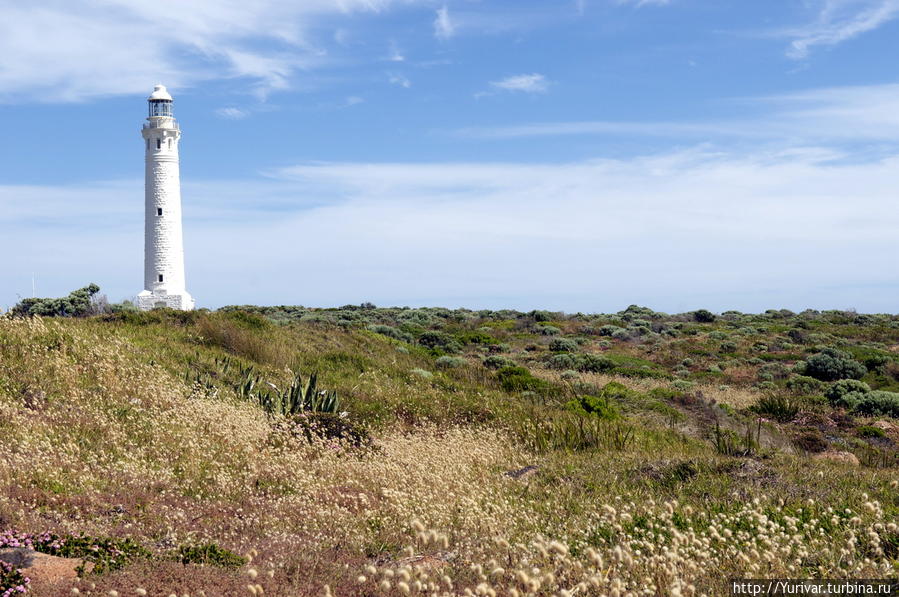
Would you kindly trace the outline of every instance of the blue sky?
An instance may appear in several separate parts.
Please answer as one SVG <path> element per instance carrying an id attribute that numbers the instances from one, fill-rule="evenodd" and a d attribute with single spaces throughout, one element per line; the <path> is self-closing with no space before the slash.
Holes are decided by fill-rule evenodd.
<path id="1" fill-rule="evenodd" d="M 4 258 L 0 308 L 31 294 L 33 274 L 39 295 L 62 295 L 93 280 L 113 301 L 134 296 L 142 284 L 143 149 L 139 132 L 149 91 L 159 81 L 169 86 L 184 134 L 181 155 L 188 288 L 203 307 L 248 303 L 332 306 L 365 301 L 388 305 L 615 311 L 637 302 L 663 311 L 856 308 L 860 311 L 899 312 L 899 238 L 899 0 L 403 0 L 217 0 L 46 0 L 39 2 L 0 0 L 0 104 L 5 142 L 0 147 L 0 250 Z"/>

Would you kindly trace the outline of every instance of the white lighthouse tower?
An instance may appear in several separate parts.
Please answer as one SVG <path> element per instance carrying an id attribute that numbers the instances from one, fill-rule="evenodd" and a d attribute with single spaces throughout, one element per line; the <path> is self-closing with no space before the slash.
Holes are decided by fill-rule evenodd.
<path id="1" fill-rule="evenodd" d="M 142 135 L 145 141 L 145 227 L 144 290 L 137 295 L 138 307 L 143 310 L 161 307 L 188 310 L 194 309 L 194 300 L 186 290 L 183 246 L 178 145 L 180 138 L 180 130 L 173 116 L 173 99 L 163 85 L 156 85 L 148 99 L 149 115 L 142 129 Z"/>

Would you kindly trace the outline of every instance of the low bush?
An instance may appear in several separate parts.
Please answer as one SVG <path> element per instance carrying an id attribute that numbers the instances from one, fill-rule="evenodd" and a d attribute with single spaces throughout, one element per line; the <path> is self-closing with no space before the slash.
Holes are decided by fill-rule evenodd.
<path id="1" fill-rule="evenodd" d="M 17 595 L 27 593 L 30 582 L 30 578 L 24 576 L 19 569 L 14 568 L 12 565 L 4 561 L 0 560 L 0 596 L 5 597 L 13 597 Z"/>
<path id="2" fill-rule="evenodd" d="M 581 414 L 595 416 L 607 420 L 612 420 L 618 418 L 619 414 L 618 409 L 608 396 L 596 396 L 582 395 L 566 403 L 566 407 L 574 412 Z"/>
<path id="3" fill-rule="evenodd" d="M 367 329 L 372 332 L 400 341 L 407 342 L 411 342 L 412 338 L 410 334 L 408 334 L 393 326 L 378 324 L 372 324 L 367 326 Z"/>
<path id="4" fill-rule="evenodd" d="M 845 379 L 860 379 L 867 371 L 864 365 L 852 359 L 848 353 L 832 348 L 827 348 L 810 357 L 806 361 L 805 374 L 823 381 L 833 381 Z"/>
<path id="5" fill-rule="evenodd" d="M 245 558 L 238 555 L 213 543 L 207 543 L 198 545 L 184 545 L 180 546 L 177 553 L 177 557 L 182 564 L 208 565 L 234 569 L 239 568 L 248 562 Z"/>
<path id="6" fill-rule="evenodd" d="M 95 284 L 90 284 L 72 292 L 68 296 L 61 298 L 28 298 L 24 299 L 14 306 L 11 312 L 13 316 L 22 317 L 35 315 L 49 317 L 77 317 L 92 314 L 92 299 L 101 289 Z"/>
<path id="7" fill-rule="evenodd" d="M 543 380 L 534 377 L 526 368 L 518 366 L 500 368 L 497 374 L 501 387 L 508 392 L 517 392 L 528 391 L 541 392 L 549 389 L 549 384 Z"/>
<path id="8" fill-rule="evenodd" d="M 823 382 L 812 377 L 801 375 L 796 375 L 787 380 L 786 384 L 786 388 L 796 395 L 808 395 L 817 394 L 823 392 L 826 386 Z"/>
<path id="9" fill-rule="evenodd" d="M 845 395 L 852 392 L 864 394 L 871 391 L 870 386 L 866 383 L 856 380 L 847 379 L 838 381 L 832 384 L 825 392 L 825 396 L 835 405 L 840 406 L 838 404 Z"/>
<path id="10" fill-rule="evenodd" d="M 899 393 L 875 390 L 864 394 L 860 397 L 859 401 L 854 410 L 859 413 L 871 416 L 887 416 L 899 418 Z"/>
<path id="11" fill-rule="evenodd" d="M 485 358 L 483 362 L 484 366 L 491 369 L 500 369 L 506 367 L 515 367 L 515 362 L 507 357 L 496 355 L 492 355 Z"/>
<path id="12" fill-rule="evenodd" d="M 579 348 L 578 344 L 575 340 L 564 338 L 554 338 L 549 345 L 549 350 L 556 352 L 565 352 L 572 353 L 577 352 Z"/>
<path id="13" fill-rule="evenodd" d="M 439 369 L 450 369 L 464 366 L 467 362 L 464 358 L 455 356 L 441 356 L 435 360 L 435 366 Z"/>
<path id="14" fill-rule="evenodd" d="M 864 425 L 866 426 L 859 426 L 856 430 L 857 435 L 861 437 L 868 438 L 882 438 L 886 436 L 885 431 L 877 427 Z"/>

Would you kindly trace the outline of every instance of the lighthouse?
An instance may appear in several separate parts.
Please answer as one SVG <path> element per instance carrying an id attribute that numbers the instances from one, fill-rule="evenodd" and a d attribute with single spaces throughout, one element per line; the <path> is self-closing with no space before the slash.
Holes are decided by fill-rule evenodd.
<path id="1" fill-rule="evenodd" d="M 164 85 L 156 85 L 152 93 L 148 98 L 149 114 L 141 132 L 145 143 L 145 234 L 144 257 L 144 290 L 137 295 L 138 307 L 143 310 L 164 307 L 183 310 L 193 310 L 195 301 L 186 290 L 182 226 L 179 162 L 179 151 L 180 129 L 173 115 L 173 100 Z"/>

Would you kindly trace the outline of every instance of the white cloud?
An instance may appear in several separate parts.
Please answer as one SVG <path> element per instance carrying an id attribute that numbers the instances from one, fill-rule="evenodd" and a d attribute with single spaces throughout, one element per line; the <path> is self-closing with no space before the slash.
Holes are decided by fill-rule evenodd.
<path id="1" fill-rule="evenodd" d="M 237 303 L 330 305 L 373 301 L 378 304 L 438 304 L 446 306 L 548 308 L 575 311 L 618 310 L 633 302 L 672 312 L 692 309 L 839 308 L 896 312 L 897 286 L 893 271 L 899 213 L 894 208 L 899 154 L 865 163 L 835 162 L 831 150 L 810 148 L 782 152 L 724 154 L 695 149 L 624 159 L 600 159 L 563 163 L 344 163 L 306 164 L 273 172 L 268 179 L 197 181 L 184 185 L 185 238 L 189 288 L 203 306 Z M 115 300 L 139 290 L 142 262 L 142 184 L 138 181 L 59 187 L 0 186 L 0 219 L 9 233 L 0 237 L 0 253 L 20 256 L 9 263 L 0 286 L 0 304 L 12 304 L 17 293 L 30 293 L 30 272 L 38 273 L 39 292 L 60 295 L 93 279 Z M 326 259 L 316 248 L 328 246 Z"/>
<path id="2" fill-rule="evenodd" d="M 397 73 L 388 73 L 388 81 L 392 84 L 400 86 L 406 88 L 410 88 L 412 84 L 410 80 L 405 76 L 401 74 Z"/>
<path id="3" fill-rule="evenodd" d="M 531 73 L 506 77 L 500 80 L 489 82 L 492 88 L 508 91 L 531 93 L 538 93 L 545 92 L 548 87 L 548 82 L 544 75 L 537 73 Z"/>
<path id="4" fill-rule="evenodd" d="M 434 33 L 437 38 L 443 40 L 448 40 L 455 34 L 455 26 L 450 16 L 448 7 L 445 5 L 436 10 L 436 17 L 433 24 L 434 26 Z"/>
<path id="5" fill-rule="evenodd" d="M 618 0 L 618 4 L 633 4 L 639 7 L 650 5 L 662 6 L 670 4 L 672 0 Z"/>
<path id="6" fill-rule="evenodd" d="M 873 141 L 895 143 L 899 137 L 899 84 L 816 89 L 787 95 L 743 99 L 732 102 L 745 114 L 750 107 L 756 116 L 737 115 L 729 119 L 675 122 L 589 121 L 531 123 L 490 127 L 473 127 L 453 131 L 458 136 L 480 138 L 509 138 L 566 135 L 612 135 L 621 134 L 713 140 L 730 137 L 740 137 L 752 140 L 779 140 L 791 143 L 854 142 Z"/>
<path id="7" fill-rule="evenodd" d="M 878 28 L 899 16 L 899 0 L 818 0 L 819 10 L 814 21 L 802 27 L 785 31 L 784 35 L 794 38 L 787 52 L 788 57 L 795 59 L 803 59 L 807 57 L 814 46 L 833 46 Z"/>
<path id="8" fill-rule="evenodd" d="M 396 0 L 305 0 L 296 3 L 277 0 L 194 0 L 185 3 L 178 0 L 81 0 L 49 0 L 42 2 L 4 2 L 0 30 L 0 54 L 9 58 L 0 69 L 0 101 L 78 101 L 108 95 L 143 92 L 160 80 L 175 89 L 217 79 L 238 78 L 247 80 L 236 84 L 262 93 L 289 86 L 292 75 L 299 69 L 320 65 L 329 58 L 313 43 L 311 34 L 328 17 L 363 11 L 376 12 L 390 8 Z"/>
<path id="9" fill-rule="evenodd" d="M 231 107 L 224 107 L 216 110 L 216 114 L 223 118 L 235 120 L 242 119 L 248 116 L 249 112 L 245 110 L 239 108 Z"/>
<path id="10" fill-rule="evenodd" d="M 350 96 L 345 99 L 344 105 L 345 107 L 349 107 L 363 103 L 365 102 L 364 98 L 357 96 Z"/>
<path id="11" fill-rule="evenodd" d="M 399 48 L 395 40 L 391 40 L 389 44 L 388 61 L 397 62 L 401 62 L 405 61 L 405 57 Z"/>

